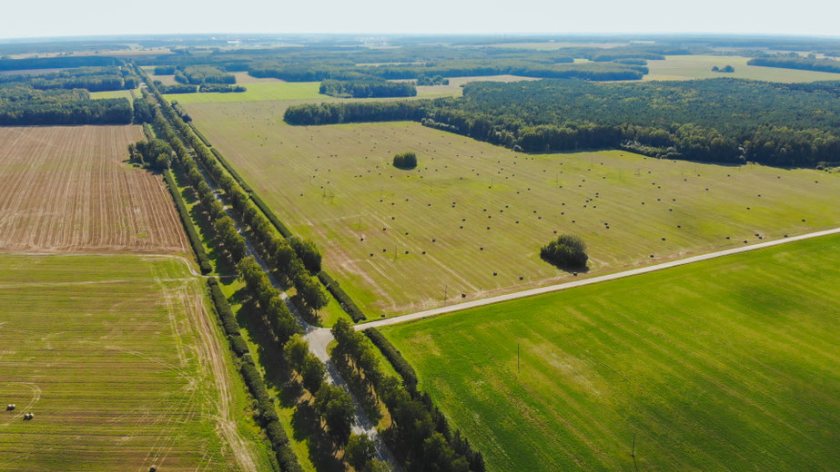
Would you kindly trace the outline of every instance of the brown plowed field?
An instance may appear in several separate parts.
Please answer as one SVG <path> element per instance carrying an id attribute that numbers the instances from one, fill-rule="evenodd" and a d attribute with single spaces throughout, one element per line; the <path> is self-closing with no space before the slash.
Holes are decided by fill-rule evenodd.
<path id="1" fill-rule="evenodd" d="M 0 128 L 0 250 L 9 251 L 84 252 L 90 251 L 181 252 L 186 251 L 186 239 L 173 204 L 160 177 L 126 164 L 128 144 L 143 138 L 140 126 L 84 126 L 80 127 L 42 127 Z"/>

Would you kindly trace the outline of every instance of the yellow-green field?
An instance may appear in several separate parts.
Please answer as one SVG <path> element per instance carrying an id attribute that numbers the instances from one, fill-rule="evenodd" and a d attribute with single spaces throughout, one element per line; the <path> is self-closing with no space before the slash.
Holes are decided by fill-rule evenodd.
<path id="1" fill-rule="evenodd" d="M 317 242 L 325 256 L 325 265 L 371 317 L 388 316 L 572 279 L 572 275 L 554 268 L 538 258 L 539 248 L 560 233 L 577 233 L 589 244 L 591 274 L 601 274 L 689 255 L 840 225 L 840 206 L 835 203 L 840 190 L 840 175 L 811 170 L 785 170 L 755 166 L 731 167 L 659 160 L 617 151 L 529 156 L 460 136 L 405 122 L 294 128 L 283 123 L 284 102 L 252 102 L 248 103 L 190 104 L 188 109 L 198 127 L 293 231 Z M 416 171 L 400 171 L 390 165 L 393 154 L 410 150 L 418 153 L 420 164 Z"/>
<path id="2" fill-rule="evenodd" d="M 840 284 L 840 236 L 827 236 L 647 274 L 447 315 L 383 330 L 416 369 L 422 386 L 451 421 L 483 453 L 490 471 L 627 470 L 772 470 L 777 471 L 840 470 L 840 315 L 837 288 Z"/>
<path id="3" fill-rule="evenodd" d="M 324 102 L 342 100 L 332 97 L 319 94 L 320 82 L 286 82 L 274 79 L 260 79 L 252 77 L 244 73 L 236 73 L 237 83 L 246 87 L 246 92 L 240 93 L 213 93 L 173 94 L 167 95 L 167 99 L 184 104 L 197 103 L 231 103 L 257 101 L 299 101 L 303 102 L 320 101 Z M 466 83 L 479 81 L 502 82 L 511 82 L 537 79 L 508 75 L 496 76 L 456 77 L 450 79 L 449 85 L 443 86 L 417 86 L 418 94 L 416 98 L 426 98 L 457 97 L 462 95 L 462 88 Z"/>
<path id="4" fill-rule="evenodd" d="M 649 74 L 645 76 L 643 80 L 685 80 L 727 77 L 777 82 L 808 82 L 815 81 L 840 80 L 840 74 L 812 71 L 753 66 L 747 65 L 749 58 L 737 56 L 693 55 L 680 55 L 678 56 L 667 56 L 665 60 L 658 60 L 648 61 Z M 710 71 L 713 66 L 723 67 L 730 64 L 736 70 L 732 73 L 718 73 Z"/>
<path id="5" fill-rule="evenodd" d="M 141 97 L 141 93 L 139 88 L 132 90 L 134 91 L 128 90 L 104 91 L 105 92 L 91 92 L 89 96 L 93 99 L 103 99 L 124 98 L 128 99 L 133 102 L 134 96 Z M 132 96 L 132 92 L 136 95 Z"/>
<path id="6" fill-rule="evenodd" d="M 207 312 L 203 279 L 192 275 L 185 260 L 176 257 L 55 255 L 45 256 L 2 254 L 0 263 L 0 404 L 14 403 L 18 409 L 0 414 L 0 471 L 61 471 L 74 470 L 99 471 L 131 470 L 144 471 L 157 464 L 159 471 L 238 470 L 246 464 L 267 471 L 271 463 L 265 447 L 259 441 L 257 428 L 249 421 L 249 401 L 211 312 Z M 25 412 L 36 414 L 32 421 L 22 419 Z"/>

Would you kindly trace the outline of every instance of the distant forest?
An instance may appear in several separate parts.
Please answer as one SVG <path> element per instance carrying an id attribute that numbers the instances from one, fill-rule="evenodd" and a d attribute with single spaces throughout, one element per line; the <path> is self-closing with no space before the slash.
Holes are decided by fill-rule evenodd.
<path id="1" fill-rule="evenodd" d="M 820 59 L 813 57 L 803 57 L 796 54 L 784 55 L 758 57 L 748 61 L 748 65 L 783 68 L 836 73 L 840 73 L 840 61 L 826 58 Z"/>
<path id="2" fill-rule="evenodd" d="M 133 107 L 128 98 L 92 99 L 89 92 L 131 89 L 138 87 L 140 79 L 130 66 L 114 65 L 99 67 L 89 66 L 87 60 L 77 61 L 75 57 L 48 58 L 60 64 L 87 64 L 83 67 L 60 70 L 56 72 L 45 71 L 41 74 L 18 74 L 12 73 L 0 75 L 0 125 L 69 125 L 92 124 L 125 124 L 148 121 L 152 114 L 145 101 L 139 99 Z M 20 60 L 27 65 L 44 65 L 52 63 L 40 61 Z M 93 62 L 111 62 L 98 60 Z"/>
<path id="3" fill-rule="evenodd" d="M 60 89 L 85 89 L 92 92 L 99 91 L 110 91 L 136 88 L 139 84 L 139 78 L 128 69 L 124 67 L 87 67 L 35 75 L 29 74 L 8 74 L 0 75 L 0 86 L 12 84 L 26 85 L 39 90 Z"/>
<path id="4" fill-rule="evenodd" d="M 0 125 L 66 125 L 89 124 L 129 124 L 133 121 L 134 112 L 129 100 L 124 98 L 92 100 L 86 90 L 40 90 L 23 87 L 0 87 Z"/>
<path id="5" fill-rule="evenodd" d="M 657 157 L 724 163 L 756 162 L 775 166 L 812 166 L 840 160 L 840 82 L 821 82 L 806 84 L 779 84 L 723 78 L 698 81 L 602 84 L 571 80 L 564 81 L 550 80 L 510 83 L 479 82 L 465 85 L 463 98 L 428 101 L 305 105 L 288 108 L 284 119 L 291 124 L 317 124 L 370 121 L 415 120 L 425 125 L 528 152 L 549 152 L 604 148 L 622 148 Z"/>
<path id="6" fill-rule="evenodd" d="M 357 45 L 316 45 L 304 48 L 232 50 L 215 50 L 200 54 L 195 52 L 153 56 L 139 56 L 134 60 L 140 65 L 153 65 L 158 67 L 156 73 L 169 75 L 193 66 L 211 66 L 227 73 L 244 71 L 255 77 L 280 79 L 292 82 L 334 80 L 417 79 L 426 77 L 481 76 L 509 74 L 548 78 L 575 78 L 600 81 L 623 80 L 639 80 L 647 73 L 646 60 L 664 58 L 664 54 L 686 54 L 688 50 L 665 46 L 637 46 L 607 50 L 587 47 L 575 48 L 560 51 L 487 47 L 461 47 L 431 46 L 411 43 L 399 48 L 374 49 Z M 589 60 L 589 62 L 574 62 L 575 57 Z"/>

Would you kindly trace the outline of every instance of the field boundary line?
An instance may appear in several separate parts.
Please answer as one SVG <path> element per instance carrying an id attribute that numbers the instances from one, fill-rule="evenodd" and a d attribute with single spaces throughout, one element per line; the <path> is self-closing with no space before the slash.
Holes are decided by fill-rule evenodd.
<path id="1" fill-rule="evenodd" d="M 355 325 L 356 331 L 405 323 L 445 314 L 548 293 L 649 273 L 699 262 L 771 247 L 794 242 L 840 233 L 840 227 L 749 245 L 707 253 L 676 260 L 605 275 L 579 280 L 530 289 L 442 307 Z"/>

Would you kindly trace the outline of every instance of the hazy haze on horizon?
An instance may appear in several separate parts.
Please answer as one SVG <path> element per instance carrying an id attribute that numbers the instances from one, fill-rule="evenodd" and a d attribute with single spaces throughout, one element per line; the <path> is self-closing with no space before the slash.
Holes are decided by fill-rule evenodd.
<path id="1" fill-rule="evenodd" d="M 544 0 L 490 1 L 466 0 L 427 0 L 421 1 L 367 0 L 276 1 L 266 0 L 242 0 L 235 2 L 148 0 L 130 5 L 101 0 L 35 0 L 4 2 L 0 25 L 0 38 L 151 34 L 236 33 L 415 33 L 438 34 L 546 33 L 550 34 L 603 33 L 717 33 L 840 36 L 840 2 L 828 0 L 801 0 L 794 3 L 775 0 L 710 0 L 702 1 L 637 0 L 633 2 L 610 0 L 569 2 Z"/>

